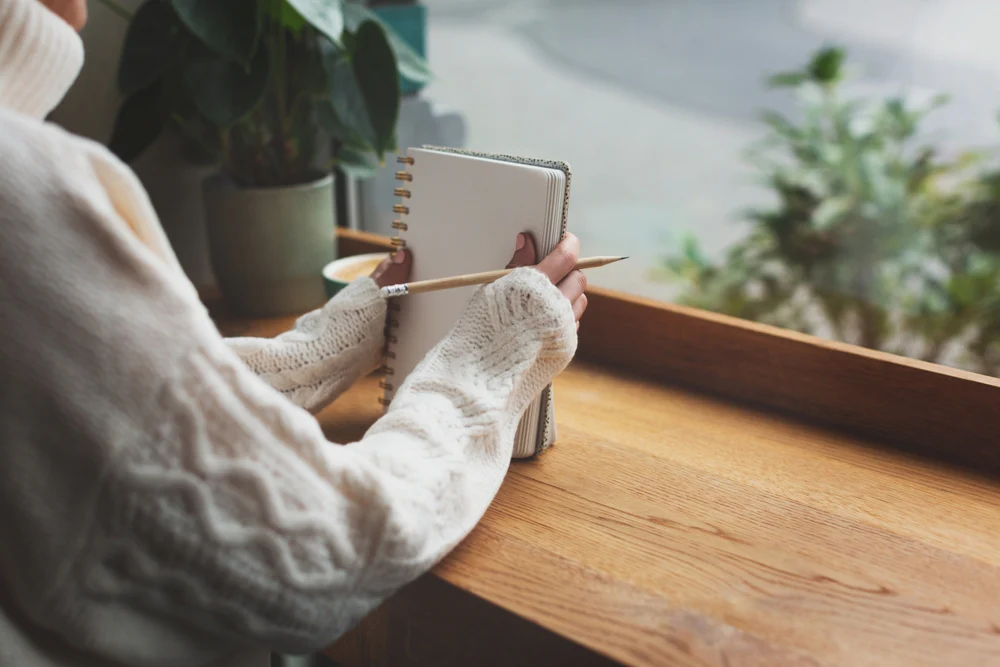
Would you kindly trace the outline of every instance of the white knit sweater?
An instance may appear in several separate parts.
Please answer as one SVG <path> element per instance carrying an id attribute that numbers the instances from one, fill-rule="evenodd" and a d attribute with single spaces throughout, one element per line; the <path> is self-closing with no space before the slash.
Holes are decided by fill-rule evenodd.
<path id="1" fill-rule="evenodd" d="M 433 566 L 470 531 L 493 499 L 508 466 L 517 419 L 530 400 L 567 364 L 576 347 L 571 306 L 540 273 L 526 268 L 480 291 L 451 334 L 405 382 L 389 411 L 360 442 L 340 446 L 327 442 L 308 410 L 320 409 L 376 363 L 386 307 L 372 280 L 360 280 L 277 340 L 221 339 L 179 266 L 149 203 L 133 174 L 100 147 L 41 122 L 79 70 L 83 52 L 76 34 L 35 0 L 0 0 L 0 472 L 0 666 L 30 667 L 62 665 L 200 665 L 249 649 L 298 653 L 316 650 L 335 640 L 386 597 Z"/>

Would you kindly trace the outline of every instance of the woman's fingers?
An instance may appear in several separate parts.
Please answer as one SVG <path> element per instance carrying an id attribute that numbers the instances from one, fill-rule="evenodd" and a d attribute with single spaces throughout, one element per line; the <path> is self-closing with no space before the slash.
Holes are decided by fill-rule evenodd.
<path id="1" fill-rule="evenodd" d="M 533 238 L 529 233 L 519 233 L 516 238 L 514 255 L 506 267 L 507 269 L 534 265 L 537 260 L 536 250 Z"/>
<path id="2" fill-rule="evenodd" d="M 587 278 L 583 272 L 574 268 L 579 260 L 580 244 L 578 238 L 568 233 L 561 243 L 537 265 L 537 269 L 548 277 L 571 303 L 575 319 L 579 322 L 587 307 L 588 301 L 585 293 L 587 286 Z"/>
<path id="3" fill-rule="evenodd" d="M 405 249 L 400 249 L 382 261 L 370 276 L 376 283 L 380 287 L 404 283 L 408 280 L 412 263 L 412 257 L 409 251 Z"/>
<path id="4" fill-rule="evenodd" d="M 575 319 L 579 322 L 583 315 L 588 305 L 588 300 L 586 294 L 581 294 L 576 300 L 572 302 L 572 307 Z"/>
<path id="5" fill-rule="evenodd" d="M 576 236 L 572 234 L 568 234 L 553 251 L 543 258 L 536 268 L 548 277 L 553 283 L 558 285 L 574 268 L 579 258 L 580 244 Z"/>
<path id="6" fill-rule="evenodd" d="M 558 284 L 558 288 L 569 301 L 573 303 L 584 294 L 587 286 L 587 279 L 583 272 L 579 270 L 573 270 Z"/>

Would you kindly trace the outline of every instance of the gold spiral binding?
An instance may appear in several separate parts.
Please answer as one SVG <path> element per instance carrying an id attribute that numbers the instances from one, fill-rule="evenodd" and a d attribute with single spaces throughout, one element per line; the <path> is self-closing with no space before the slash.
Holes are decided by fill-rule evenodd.
<path id="1" fill-rule="evenodd" d="M 394 371 L 391 361 L 396 359 L 396 353 L 390 348 L 398 343 L 398 338 L 390 332 L 399 326 L 398 320 L 388 316 L 384 332 L 385 336 L 384 362 L 381 368 L 382 373 L 386 376 L 394 376 Z M 399 231 L 408 231 L 408 225 L 402 218 L 410 213 L 409 207 L 402 203 L 394 204 L 392 211 L 401 217 L 392 222 L 392 228 Z M 386 379 L 381 379 L 378 386 L 383 390 L 383 395 L 378 400 L 383 406 L 387 406 L 391 403 L 387 397 L 394 389 L 394 384 Z M 412 191 L 405 187 L 396 187 L 393 191 L 394 195 L 408 201 L 412 196 Z M 409 183 L 413 181 L 413 176 L 407 171 L 398 171 L 394 173 L 396 180 Z M 398 250 L 406 247 L 406 240 L 397 235 L 390 240 L 394 250 Z M 414 158 L 407 156 L 399 156 L 396 161 L 401 164 L 412 166 L 415 162 Z M 394 300 L 390 300 L 388 307 L 391 312 L 398 313 L 402 306 Z"/>

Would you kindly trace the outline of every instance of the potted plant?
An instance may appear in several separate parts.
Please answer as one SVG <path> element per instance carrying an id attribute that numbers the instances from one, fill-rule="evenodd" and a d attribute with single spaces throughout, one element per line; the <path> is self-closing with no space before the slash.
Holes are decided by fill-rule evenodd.
<path id="1" fill-rule="evenodd" d="M 189 159 L 218 165 L 218 171 L 205 181 L 203 195 L 212 268 L 223 294 L 234 307 L 247 314 L 266 315 L 303 311 L 325 299 L 320 269 L 335 256 L 333 169 L 366 173 L 382 163 L 385 153 L 396 149 L 395 133 L 400 103 L 400 76 L 425 81 L 429 75 L 423 59 L 363 4 L 335 0 L 146 0 L 132 16 L 122 52 L 118 76 L 124 98 L 109 145 L 126 162 L 140 154 L 168 127 L 182 136 Z"/>
<path id="2" fill-rule="evenodd" d="M 722 263 L 708 259 L 693 236 L 666 264 L 667 275 L 687 283 L 678 300 L 684 304 L 939 363 L 958 359 L 965 368 L 1000 376 L 1000 212 L 1000 173 L 974 151 L 946 160 L 920 140 L 921 122 L 946 100 L 941 96 L 919 105 L 898 97 L 848 99 L 843 92 L 845 53 L 837 48 L 823 48 L 800 70 L 775 75 L 768 80 L 772 86 L 796 90 L 801 118 L 793 120 L 768 111 L 762 116 L 770 131 L 760 146 L 750 154 L 775 198 L 773 208 L 748 212 L 753 226 L 745 237 L 730 246 Z"/>

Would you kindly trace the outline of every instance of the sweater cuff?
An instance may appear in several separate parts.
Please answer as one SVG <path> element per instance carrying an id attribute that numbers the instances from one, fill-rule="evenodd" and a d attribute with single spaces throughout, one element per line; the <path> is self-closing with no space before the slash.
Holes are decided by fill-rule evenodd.
<path id="1" fill-rule="evenodd" d="M 349 283 L 329 300 L 328 304 L 334 303 L 341 304 L 347 301 L 355 302 L 362 306 L 375 303 L 380 300 L 385 300 L 381 293 L 380 289 L 376 282 L 370 277 L 365 276 L 354 280 Z"/>
<path id="2" fill-rule="evenodd" d="M 487 302 L 491 304 L 495 328 L 506 330 L 514 327 L 527 325 L 529 330 L 542 333 L 544 338 L 554 338 L 567 345 L 571 344 L 575 351 L 576 327 L 571 303 L 548 278 L 534 267 L 521 267 L 502 279 L 487 286 L 484 292 Z"/>

